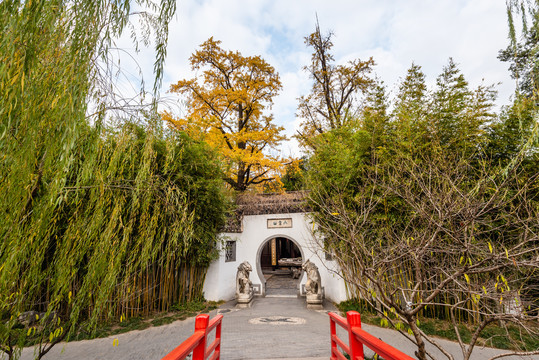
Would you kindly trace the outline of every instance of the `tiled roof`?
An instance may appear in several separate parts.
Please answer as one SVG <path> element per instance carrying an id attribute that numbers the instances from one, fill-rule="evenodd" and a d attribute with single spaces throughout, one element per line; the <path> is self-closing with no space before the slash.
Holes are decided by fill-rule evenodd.
<path id="1" fill-rule="evenodd" d="M 222 231 L 226 232 L 242 232 L 242 224 L 243 216 L 250 215 L 279 214 L 309 212 L 306 199 L 309 193 L 305 191 L 295 191 L 295 192 L 260 194 L 245 193 L 237 196 L 236 203 L 236 211 L 227 219 L 227 223 Z"/>

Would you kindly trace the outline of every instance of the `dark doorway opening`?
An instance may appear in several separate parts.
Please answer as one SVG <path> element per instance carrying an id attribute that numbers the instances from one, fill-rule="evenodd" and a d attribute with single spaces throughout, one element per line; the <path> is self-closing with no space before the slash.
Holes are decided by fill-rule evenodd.
<path id="1" fill-rule="evenodd" d="M 290 268 L 281 261 L 281 265 L 279 265 L 279 260 L 286 259 L 292 259 L 301 258 L 301 253 L 298 247 L 294 243 L 294 242 L 286 238 L 280 238 L 278 237 L 267 242 L 264 246 L 261 253 L 261 267 L 263 272 L 268 271 L 275 271 L 281 269 L 285 269 Z M 275 259 L 272 263 L 272 241 L 275 240 Z"/>
<path id="2" fill-rule="evenodd" d="M 278 237 L 267 241 L 261 252 L 260 263 L 263 275 L 266 281 L 266 295 L 286 295 L 293 296 L 297 294 L 299 281 L 301 277 L 301 263 L 302 265 L 301 251 L 295 243 L 287 238 Z"/>

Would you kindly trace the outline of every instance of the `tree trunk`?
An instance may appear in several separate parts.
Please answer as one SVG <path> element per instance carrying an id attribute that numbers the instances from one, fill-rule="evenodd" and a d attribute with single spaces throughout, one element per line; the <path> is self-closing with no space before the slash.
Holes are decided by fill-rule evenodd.
<path id="1" fill-rule="evenodd" d="M 408 323 L 412 331 L 417 343 L 417 348 L 419 349 L 415 352 L 415 356 L 420 360 L 427 360 L 426 350 L 425 348 L 425 344 L 420 333 L 419 329 L 416 324 L 415 319 L 415 317 L 409 317 L 411 318 L 407 318 Z"/>
<path id="2" fill-rule="evenodd" d="M 238 163 L 237 183 L 236 190 L 239 191 L 245 191 L 247 187 L 246 185 L 248 180 L 245 176 L 246 174 L 245 163 L 240 160 Z M 238 106 L 238 116 L 237 131 L 238 133 L 244 128 L 243 123 L 244 113 L 242 104 L 240 103 Z M 243 141 L 238 141 L 237 145 L 239 150 L 246 150 L 246 143 Z"/>

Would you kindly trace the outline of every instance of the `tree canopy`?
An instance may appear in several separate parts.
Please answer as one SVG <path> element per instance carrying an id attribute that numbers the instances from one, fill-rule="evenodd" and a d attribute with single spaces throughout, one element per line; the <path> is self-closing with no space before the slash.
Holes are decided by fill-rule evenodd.
<path id="1" fill-rule="evenodd" d="M 312 34 L 305 38 L 305 44 L 313 49 L 310 65 L 303 68 L 308 72 L 313 81 L 312 88 L 310 94 L 299 98 L 298 115 L 302 120 L 301 127 L 297 136 L 302 145 L 308 145 L 311 137 L 326 131 L 350 125 L 358 115 L 359 109 L 359 98 L 368 88 L 372 81 L 368 76 L 374 64 L 372 58 L 366 61 L 355 59 L 344 65 L 334 65 L 334 58 L 331 52 L 333 45 L 331 32 L 323 36 L 317 23 L 316 29 Z"/>
<path id="2" fill-rule="evenodd" d="M 528 152 L 508 169 L 504 155 L 513 160 L 520 150 L 514 148 L 514 123 L 496 117 L 492 111 L 494 95 L 492 88 L 484 85 L 471 89 L 455 63 L 451 59 L 438 78 L 434 89 L 428 89 L 420 67 L 413 64 L 400 84 L 394 100 L 388 99 L 383 84 L 379 83 L 369 89 L 356 125 L 330 130 L 311 138 L 315 148 L 307 164 L 307 179 L 313 216 L 318 226 L 315 233 L 320 245 L 338 261 L 344 278 L 365 309 L 383 317 L 382 324 L 390 324 L 412 340 L 417 347 L 416 357 L 428 359 L 427 341 L 438 348 L 451 359 L 451 355 L 419 326 L 423 316 L 450 321 L 455 330 L 455 336 L 461 345 L 463 358 L 468 360 L 479 337 L 488 325 L 497 321 L 508 321 L 537 338 L 537 328 L 526 322 L 536 316 L 539 308 L 536 266 L 539 252 L 536 235 L 539 231 L 537 208 L 539 190 L 537 186 L 536 153 Z M 463 340 L 458 329 L 463 319 L 473 327 L 471 340 Z M 518 312 L 510 312 L 511 304 L 518 304 Z M 522 346 L 521 351 L 534 351 Z"/>
<path id="3" fill-rule="evenodd" d="M 217 231 L 223 220 L 225 201 L 216 155 L 204 144 L 194 141 L 183 134 L 169 135 L 159 125 L 152 107 L 136 112 L 122 106 L 124 118 L 116 119 L 123 126 L 110 128 L 104 124 L 111 118 L 110 88 L 111 50 L 116 38 L 131 25 L 132 16 L 141 16 L 150 32 L 143 36 L 153 34 L 156 48 L 155 89 L 159 87 L 169 22 L 175 10 L 175 1 L 136 1 L 137 13 L 132 13 L 132 2 L 74 1 L 8 1 L 0 3 L 0 139 L 0 211 L 2 215 L 0 231 L 0 350 L 10 359 L 17 357 L 22 346 L 37 344 L 36 358 L 41 358 L 52 346 L 81 330 L 91 332 L 98 321 L 112 317 L 122 318 L 145 311 L 165 310 L 174 303 L 202 297 L 201 284 L 208 264 L 213 255 Z"/>
<path id="4" fill-rule="evenodd" d="M 220 152 L 226 162 L 225 181 L 235 190 L 244 191 L 250 186 L 264 183 L 273 179 L 276 171 L 281 168 L 283 163 L 278 157 L 269 154 L 286 137 L 281 134 L 283 127 L 274 125 L 272 115 L 265 115 L 265 110 L 271 108 L 273 97 L 277 95 L 282 86 L 278 74 L 275 69 L 259 56 L 243 56 L 239 52 L 227 51 L 220 47 L 220 42 L 210 38 L 189 58 L 193 70 L 204 70 L 202 75 L 197 78 L 182 80 L 171 86 L 170 91 L 187 95 L 187 116 L 183 119 L 176 119 L 171 113 L 165 113 L 162 117 L 177 129 L 184 130 L 203 139 Z"/>

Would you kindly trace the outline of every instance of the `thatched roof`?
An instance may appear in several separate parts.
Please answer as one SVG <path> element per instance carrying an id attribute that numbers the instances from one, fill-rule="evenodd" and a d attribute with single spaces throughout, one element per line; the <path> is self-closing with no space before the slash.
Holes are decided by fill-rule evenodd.
<path id="1" fill-rule="evenodd" d="M 243 215 L 277 214 L 306 212 L 307 210 L 306 202 L 307 192 L 303 191 L 296 191 L 294 192 L 262 194 L 252 194 L 246 193 L 238 195 L 236 203 L 238 211 Z"/>
<path id="2" fill-rule="evenodd" d="M 238 195 L 236 202 L 236 210 L 228 219 L 223 232 L 242 232 L 242 224 L 243 216 L 248 215 L 279 214 L 309 212 L 306 200 L 308 193 L 305 191 L 296 191 L 294 192 L 261 194 L 245 193 Z"/>

